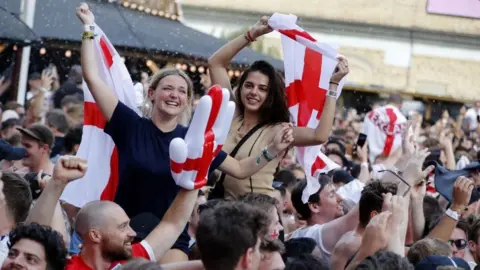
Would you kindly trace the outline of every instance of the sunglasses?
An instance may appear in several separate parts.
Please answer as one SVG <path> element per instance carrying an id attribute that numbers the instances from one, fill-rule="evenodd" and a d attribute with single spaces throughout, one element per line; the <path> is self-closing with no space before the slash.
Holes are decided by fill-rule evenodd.
<path id="1" fill-rule="evenodd" d="M 384 170 L 380 170 L 377 172 L 381 173 L 384 172 L 388 172 L 392 174 L 402 182 L 408 187 L 406 191 L 404 192 L 403 197 L 405 197 L 409 192 L 411 188 L 410 184 L 403 179 L 400 175 L 393 171 L 388 169 Z"/>
<path id="2" fill-rule="evenodd" d="M 467 245 L 467 240 L 463 239 L 458 239 L 454 240 L 448 240 L 449 245 L 455 245 L 455 247 L 459 250 L 464 249 Z"/>

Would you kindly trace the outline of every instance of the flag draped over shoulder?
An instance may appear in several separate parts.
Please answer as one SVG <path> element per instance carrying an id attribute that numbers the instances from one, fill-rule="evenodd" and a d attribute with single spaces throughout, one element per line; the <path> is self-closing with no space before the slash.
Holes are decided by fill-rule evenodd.
<path id="1" fill-rule="evenodd" d="M 407 122 L 407 120 L 397 107 L 391 105 L 387 105 L 370 111 L 365 118 L 363 126 L 363 133 L 367 135 L 367 138 L 369 150 L 369 158 L 371 162 L 374 162 L 377 156 L 389 156 L 393 151 L 402 145 L 402 134 Z"/>
<path id="2" fill-rule="evenodd" d="M 330 78 L 338 62 L 337 58 L 338 54 L 336 49 L 326 44 L 318 42 L 307 32 L 296 24 L 297 19 L 296 15 L 285 15 L 275 13 L 269 20 L 270 27 L 282 34 L 281 38 L 283 48 L 285 72 L 285 80 L 289 110 L 293 118 L 291 122 L 300 127 L 316 128 L 322 113 L 328 90 Z M 318 175 L 340 167 L 321 152 L 321 145 L 305 147 L 297 147 L 297 160 L 304 169 L 307 177 L 307 187 L 303 193 L 302 199 L 305 204 L 311 194 L 318 192 L 320 185 L 318 179 Z M 337 97 L 340 95 L 344 80 L 342 80 L 338 88 Z"/>
<path id="3" fill-rule="evenodd" d="M 69 183 L 60 199 L 80 208 L 87 203 L 96 200 L 113 200 L 115 195 L 118 183 L 118 155 L 117 150 L 111 137 L 103 131 L 106 124 L 106 119 L 100 110 L 88 88 L 84 80 L 83 84 L 84 98 L 84 122 L 82 140 L 77 155 L 88 160 L 88 169 L 85 176 L 80 180 Z M 126 67 L 123 61 L 103 31 L 97 26 L 95 26 L 95 41 L 96 64 L 99 71 L 99 75 L 108 87 L 113 90 L 120 101 L 140 115 L 140 112 L 137 107 L 136 92 L 133 83 Z"/>

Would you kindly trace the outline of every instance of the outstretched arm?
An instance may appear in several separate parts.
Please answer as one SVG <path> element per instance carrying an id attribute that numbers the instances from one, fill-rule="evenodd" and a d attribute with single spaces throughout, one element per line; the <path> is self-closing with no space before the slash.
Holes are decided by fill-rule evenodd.
<path id="1" fill-rule="evenodd" d="M 331 131 L 335 115 L 336 105 L 336 96 L 338 85 L 343 78 L 348 74 L 349 70 L 347 58 L 339 57 L 339 62 L 335 70 L 330 79 L 329 91 L 327 94 L 321 118 L 316 128 L 315 129 L 304 127 L 294 127 L 294 140 L 293 144 L 296 146 L 301 146 L 318 145 L 323 143 L 328 140 L 328 137 Z"/>
<path id="2" fill-rule="evenodd" d="M 88 86 L 95 100 L 103 114 L 109 121 L 118 103 L 118 99 L 114 93 L 114 91 L 107 86 L 99 76 L 95 52 L 94 39 L 88 39 L 82 38 L 81 57 L 81 65 L 84 79 Z M 76 9 L 77 16 L 84 25 L 85 26 L 94 24 L 94 17 L 87 4 L 83 3 Z"/>
<path id="3" fill-rule="evenodd" d="M 245 35 L 241 35 L 229 42 L 213 54 L 208 60 L 210 76 L 213 84 L 217 84 L 224 88 L 231 89 L 230 79 L 227 73 L 227 68 L 232 60 L 241 50 L 249 45 L 252 41 L 261 36 L 272 31 L 268 26 L 268 16 L 263 16 Z M 235 95 L 231 92 L 231 100 L 235 100 Z"/>
<path id="4" fill-rule="evenodd" d="M 191 190 L 181 189 L 159 224 L 157 226 L 145 239 L 152 248 L 156 259 L 159 260 L 169 251 L 184 229 L 191 215 L 198 195 L 198 190 Z"/>

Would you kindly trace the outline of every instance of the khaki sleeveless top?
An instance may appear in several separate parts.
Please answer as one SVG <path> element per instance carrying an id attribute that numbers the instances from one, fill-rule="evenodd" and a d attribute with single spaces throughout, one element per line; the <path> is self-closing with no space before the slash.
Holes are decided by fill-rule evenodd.
<path id="1" fill-rule="evenodd" d="M 228 175 L 227 174 L 224 181 L 225 195 L 225 199 L 237 199 L 243 195 L 250 192 L 257 193 L 268 194 L 273 190 L 272 185 L 274 174 L 281 158 L 277 157 L 256 173 L 249 178 L 243 179 L 238 179 Z M 243 144 L 236 154 L 235 159 L 240 160 L 250 157 L 256 157 L 261 154 L 262 150 L 269 145 L 273 137 L 272 131 L 271 129 L 275 126 L 264 126 L 251 135 L 249 139 Z M 230 130 L 227 138 L 222 149 L 227 153 L 231 153 L 240 140 L 241 140 L 246 133 L 240 133 L 239 130 L 243 122 L 238 116 L 232 122 Z"/>

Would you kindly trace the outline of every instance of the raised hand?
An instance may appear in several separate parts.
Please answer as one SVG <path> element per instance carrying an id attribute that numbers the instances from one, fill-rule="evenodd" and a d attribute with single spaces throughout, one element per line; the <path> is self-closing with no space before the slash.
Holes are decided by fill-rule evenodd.
<path id="1" fill-rule="evenodd" d="M 54 182 L 55 181 L 60 183 L 67 184 L 70 182 L 80 178 L 84 176 L 88 167 L 87 160 L 78 157 L 70 156 L 63 156 L 58 159 L 55 165 L 52 177 Z"/>
<path id="2" fill-rule="evenodd" d="M 390 211 L 385 211 L 371 218 L 365 229 L 364 235 L 362 241 L 361 249 L 363 249 L 363 253 L 367 255 L 367 256 L 373 254 L 379 250 L 384 248 L 387 246 L 390 236 L 392 228 L 392 222 L 391 218 L 392 214 Z"/>
<path id="3" fill-rule="evenodd" d="M 48 91 L 50 91 L 51 90 L 54 79 L 52 72 L 50 72 L 46 69 L 42 71 L 41 78 L 41 87 Z"/>
<path id="4" fill-rule="evenodd" d="M 349 73 L 348 60 L 343 56 L 342 56 L 337 57 L 337 58 L 339 62 L 338 63 L 334 70 L 334 71 L 331 77 L 330 78 L 330 82 L 336 83 L 337 84 Z"/>
<path id="5" fill-rule="evenodd" d="M 455 210 L 460 213 L 462 213 L 468 205 L 468 204 L 470 200 L 472 191 L 474 187 L 474 182 L 470 179 L 466 177 L 462 176 L 459 176 L 454 184 L 452 198 L 452 204 L 451 208 Z"/>
<path id="6" fill-rule="evenodd" d="M 412 186 L 417 185 L 426 178 L 429 174 L 431 172 L 436 168 L 432 165 L 428 167 L 424 170 L 422 170 L 422 166 L 426 158 L 430 153 L 427 149 L 416 149 L 413 155 L 408 163 L 405 167 L 403 175 L 405 180 Z"/>
<path id="7" fill-rule="evenodd" d="M 199 102 L 187 133 L 185 139 L 177 138 L 171 141 L 169 149 L 170 157 L 170 162 L 172 175 L 177 185 L 189 190 L 201 188 L 207 183 L 207 176 L 208 170 L 213 159 L 219 152 L 227 136 L 233 116 L 235 108 L 234 102 L 229 102 L 230 94 L 228 90 L 215 85 L 208 92 L 208 94 L 201 98 Z"/>
<path id="8" fill-rule="evenodd" d="M 88 5 L 86 3 L 81 3 L 78 8 L 77 6 L 76 13 L 76 14 L 80 21 L 85 25 L 89 25 L 93 24 L 95 19 L 93 14 L 90 10 Z"/>
<path id="9" fill-rule="evenodd" d="M 273 29 L 269 27 L 268 23 L 269 17 L 267 16 L 262 16 L 258 22 L 254 25 L 252 26 L 250 30 L 250 34 L 251 34 L 253 39 L 255 39 L 261 36 L 271 32 L 273 31 Z"/>
<path id="10" fill-rule="evenodd" d="M 402 135 L 402 154 L 407 156 L 409 157 L 413 156 L 417 147 L 415 143 L 415 136 L 413 126 L 411 122 L 409 122 L 405 128 Z"/>

